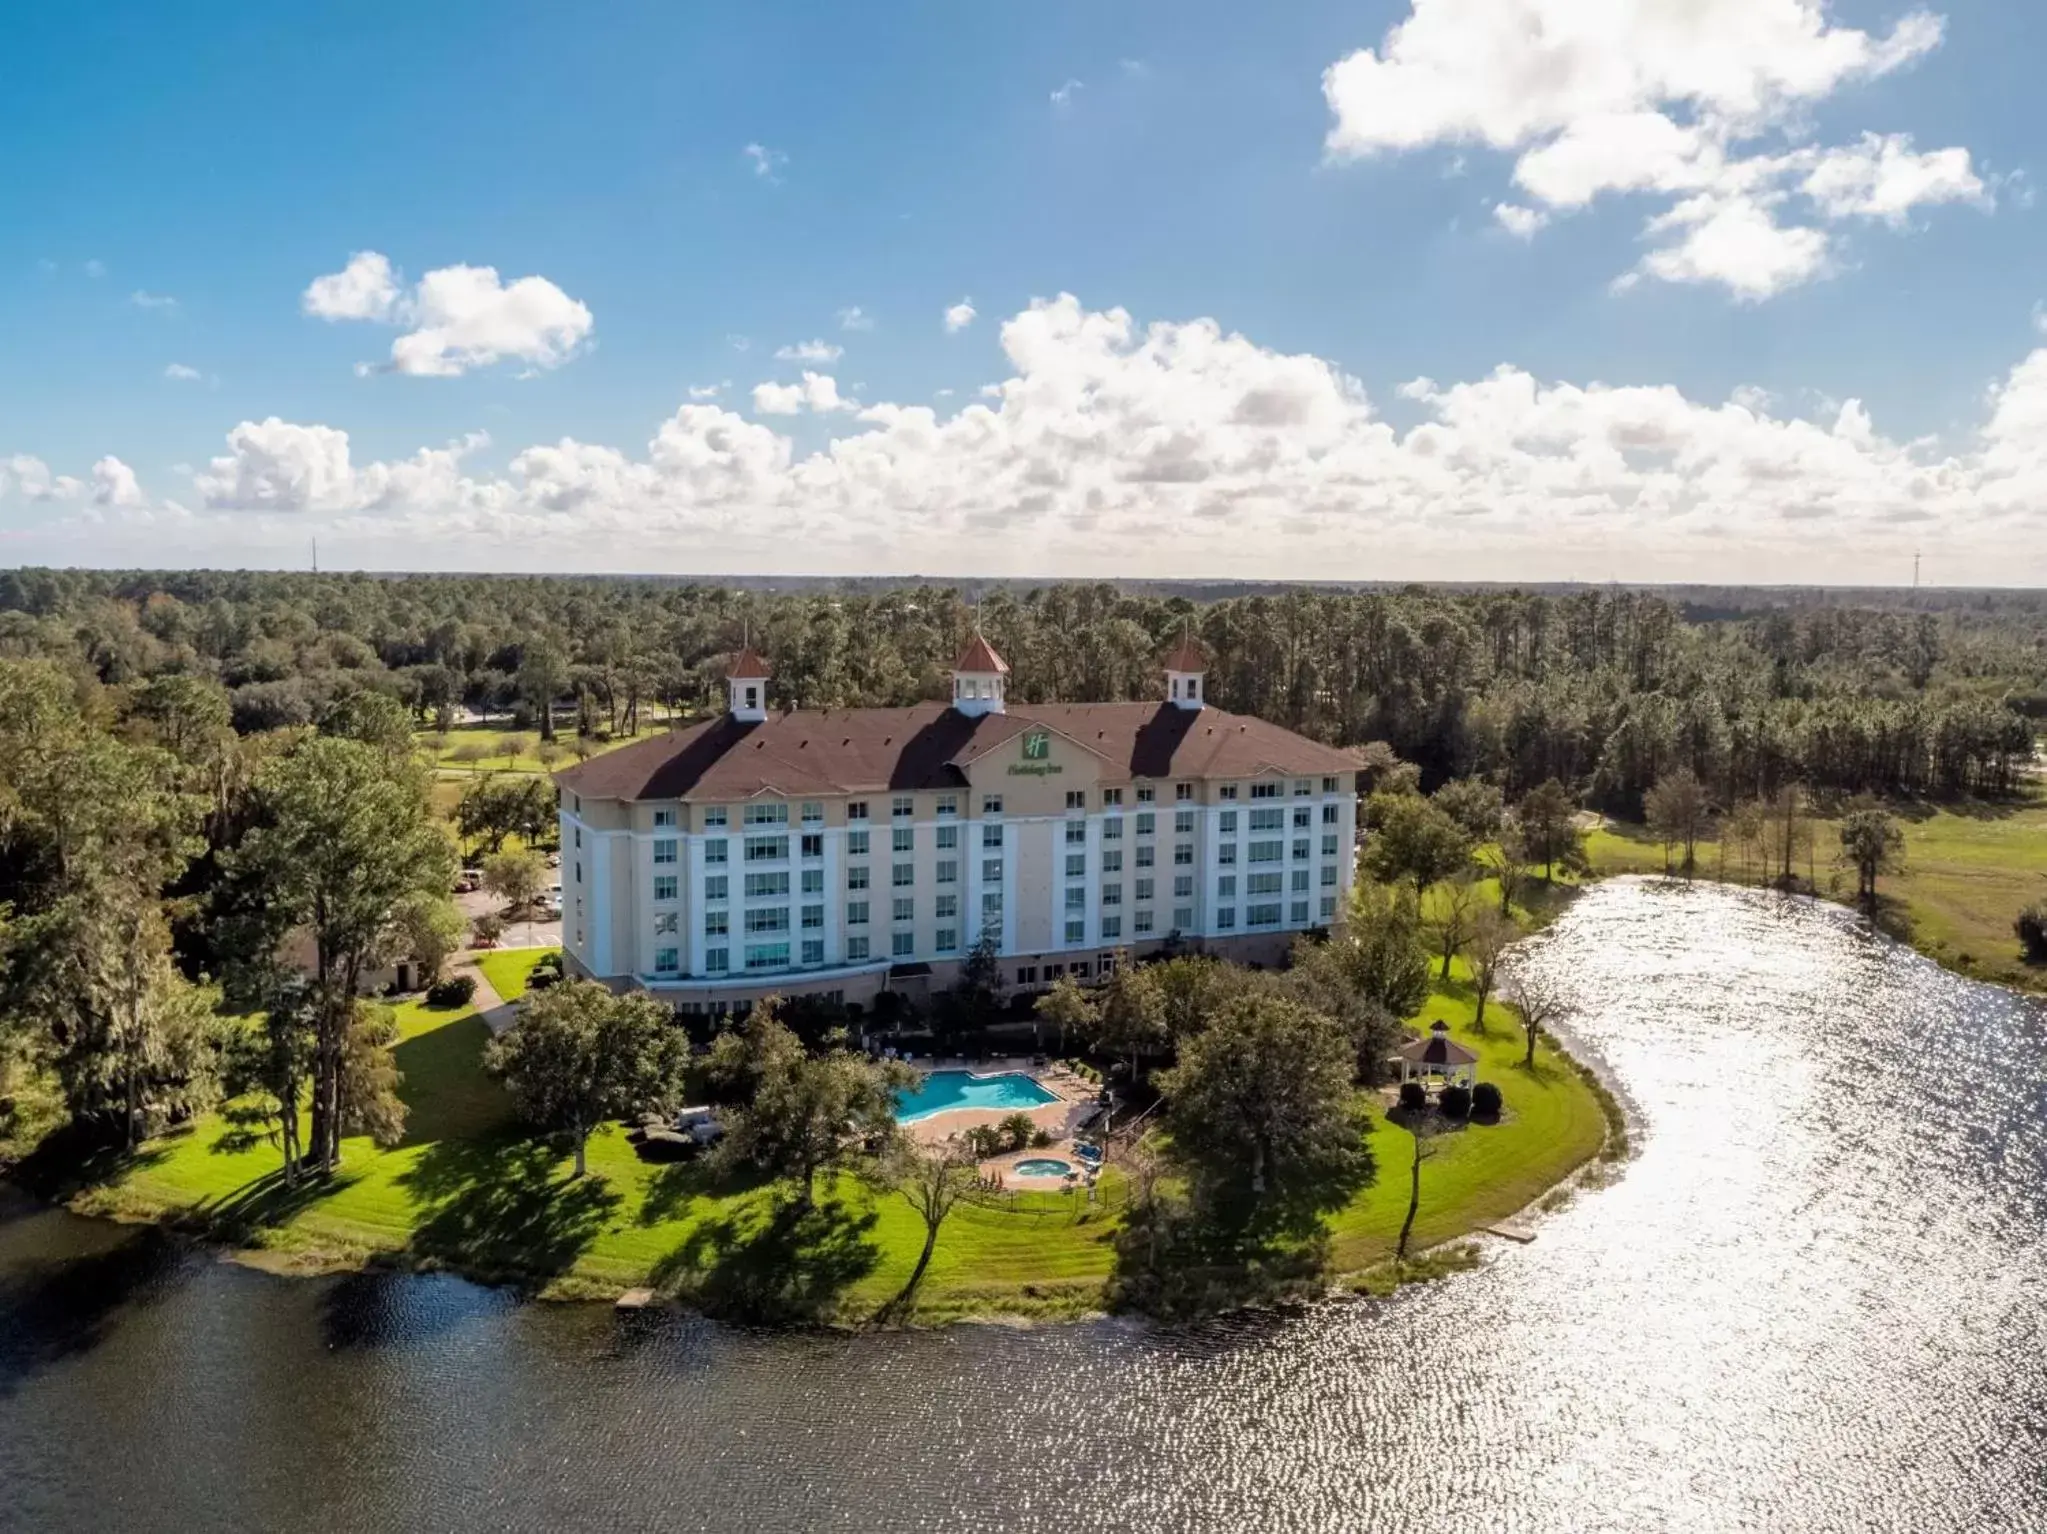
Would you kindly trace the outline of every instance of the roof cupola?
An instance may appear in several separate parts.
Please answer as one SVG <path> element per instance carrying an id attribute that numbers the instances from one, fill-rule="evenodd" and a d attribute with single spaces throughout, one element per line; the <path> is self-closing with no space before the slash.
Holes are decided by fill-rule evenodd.
<path id="1" fill-rule="evenodd" d="M 957 712 L 970 717 L 1005 712 L 1008 665 L 977 630 L 960 652 L 954 663 L 952 705 Z"/>
<path id="2" fill-rule="evenodd" d="M 730 659 L 727 669 L 728 704 L 730 715 L 741 723 L 763 723 L 767 716 L 766 685 L 772 673 L 766 662 L 747 644 Z"/>
<path id="3" fill-rule="evenodd" d="M 1208 660 L 1202 648 L 1191 636 L 1191 625 L 1186 628 L 1174 649 L 1164 657 L 1162 664 L 1166 677 L 1169 701 L 1176 707 L 1189 710 L 1201 710 L 1205 701 L 1205 676 Z"/>

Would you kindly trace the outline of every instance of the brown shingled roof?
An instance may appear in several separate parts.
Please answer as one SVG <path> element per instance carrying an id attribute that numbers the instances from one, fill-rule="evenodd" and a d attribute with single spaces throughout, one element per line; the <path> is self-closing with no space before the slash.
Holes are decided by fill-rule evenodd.
<path id="1" fill-rule="evenodd" d="M 1162 661 L 1162 669 L 1173 672 L 1205 672 L 1208 667 L 1208 659 L 1204 650 L 1189 634 L 1183 634 L 1175 647 Z"/>
<path id="2" fill-rule="evenodd" d="M 1009 674 L 1010 668 L 980 632 L 976 632 L 960 651 L 953 667 L 956 672 Z"/>
<path id="3" fill-rule="evenodd" d="M 1006 713 L 965 716 L 942 702 L 887 709 L 797 710 L 751 724 L 723 715 L 598 756 L 556 775 L 556 782 L 582 796 L 601 799 L 681 799 L 710 803 L 734 802 L 764 793 L 792 796 L 953 788 L 966 783 L 965 767 L 1030 728 L 1042 727 L 1103 759 L 1102 780 L 1114 784 L 1138 778 L 1251 778 L 1267 772 L 1322 776 L 1356 771 L 1354 753 L 1319 743 L 1256 717 L 1149 703 L 1012 705 Z"/>
<path id="4" fill-rule="evenodd" d="M 749 647 L 744 647 L 731 658 L 727 671 L 728 680 L 767 680 L 773 675 L 765 660 Z"/>

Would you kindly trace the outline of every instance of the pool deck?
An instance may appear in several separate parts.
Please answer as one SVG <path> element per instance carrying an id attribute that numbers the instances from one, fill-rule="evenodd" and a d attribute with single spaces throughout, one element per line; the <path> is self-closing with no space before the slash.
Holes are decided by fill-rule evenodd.
<path id="1" fill-rule="evenodd" d="M 1059 1066 L 1035 1067 L 1028 1057 L 975 1061 L 923 1057 L 910 1063 L 923 1072 L 961 1070 L 984 1076 L 1015 1071 L 1030 1076 L 1058 1100 L 1025 1110 L 957 1109 L 933 1114 L 904 1125 L 904 1129 L 921 1143 L 936 1144 L 978 1125 L 997 1125 L 1022 1110 L 1057 1143 L 1070 1139 L 1080 1120 L 1087 1116 L 1098 1099 L 1097 1085 Z"/>

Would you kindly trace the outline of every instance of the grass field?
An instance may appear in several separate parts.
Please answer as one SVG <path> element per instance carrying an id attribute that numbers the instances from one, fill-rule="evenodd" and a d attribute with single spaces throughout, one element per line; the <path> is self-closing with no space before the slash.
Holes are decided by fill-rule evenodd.
<path id="1" fill-rule="evenodd" d="M 560 730 L 554 757 L 543 761 L 538 730 L 463 723 L 444 734 L 429 730 L 416 733 L 415 742 L 438 772 L 463 774 L 501 771 L 544 772 L 561 770 L 577 763 L 578 740 L 572 730 Z M 637 737 L 623 735 L 608 741 L 591 738 L 580 743 L 588 755 L 599 755 L 663 731 L 667 725 L 651 716 Z"/>
<path id="2" fill-rule="evenodd" d="M 498 950 L 482 953 L 477 958 L 478 967 L 505 1002 L 516 1002 L 526 993 L 531 972 L 544 956 L 560 952 L 559 948 Z"/>
<path id="3" fill-rule="evenodd" d="M 2047 799 L 2037 790 L 2021 801 L 1937 808 L 1915 805 L 1893 806 L 1906 840 L 1903 868 L 1880 881 L 1881 923 L 1894 935 L 1957 972 L 2025 989 L 2047 990 L 2047 973 L 2022 962 L 2012 924 L 2022 906 L 2047 896 Z M 1663 872 L 1662 848 L 1640 827 L 1614 822 L 1590 835 L 1587 847 L 1597 874 Z M 1834 823 L 1822 820 L 1816 827 L 1815 882 L 1820 893 L 1853 902 L 1854 874 L 1835 865 L 1839 834 Z M 1696 853 L 1701 877 L 1722 873 L 1719 845 L 1705 842 Z M 1723 872 L 1732 881 L 1754 883 L 1759 870 L 1730 865 Z"/>
<path id="4" fill-rule="evenodd" d="M 173 1218 L 237 1241 L 267 1266 L 308 1272 L 386 1260 L 449 1268 L 563 1297 L 607 1295 L 646 1282 L 708 1306 L 858 1320 L 870 1317 L 902 1289 L 921 1245 L 922 1226 L 904 1199 L 844 1177 L 804 1216 L 774 1187 L 714 1188 L 696 1166 L 643 1163 L 615 1125 L 589 1145 L 590 1177 L 575 1181 L 562 1148 L 530 1139 L 513 1120 L 505 1095 L 479 1068 L 487 1031 L 474 1011 L 436 1012 L 411 1002 L 399 1008 L 402 1036 L 397 1052 L 410 1112 L 405 1142 L 385 1151 L 362 1139 L 346 1143 L 341 1176 L 316 1194 L 287 1192 L 276 1175 L 278 1149 L 233 1107 L 146 1147 L 134 1161 L 77 1198 L 81 1210 L 133 1218 Z M 1445 1241 L 1513 1213 L 1598 1152 L 1607 1126 L 1595 1096 L 1562 1059 L 1544 1046 L 1533 1074 L 1520 1069 L 1520 1033 L 1500 1014 L 1485 1037 L 1470 1034 L 1471 1002 L 1456 975 L 1418 1018 L 1445 1018 L 1482 1053 L 1482 1077 L 1501 1083 L 1508 1111 L 1499 1125 L 1473 1125 L 1444 1137 L 1424 1170 L 1418 1243 Z M 947 1223 L 918 1296 L 916 1319 L 929 1322 L 985 1313 L 1058 1317 L 1098 1310 L 1112 1265 L 1116 1216 L 1058 1193 L 1028 1196 L 1024 1213 L 966 1205 Z M 1408 1137 L 1374 1112 L 1378 1181 L 1330 1221 L 1338 1267 L 1361 1270 L 1390 1256 L 1405 1210 Z M 522 989 L 538 952 L 486 955 L 493 983 L 509 996 Z M 1112 1167 L 1103 1184 L 1113 1201 L 1119 1176 Z"/>

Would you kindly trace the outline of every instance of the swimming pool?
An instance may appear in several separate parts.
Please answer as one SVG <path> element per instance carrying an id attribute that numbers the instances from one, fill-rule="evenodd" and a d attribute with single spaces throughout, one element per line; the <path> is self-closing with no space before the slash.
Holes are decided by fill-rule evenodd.
<path id="1" fill-rule="evenodd" d="M 940 1113 L 964 1109 L 996 1110 L 1004 1112 L 1027 1111 L 1057 1101 L 1057 1096 L 1026 1073 L 1013 1071 L 981 1076 L 965 1070 L 943 1070 L 930 1073 L 918 1090 L 897 1094 L 896 1120 L 910 1123 Z"/>
<path id="2" fill-rule="evenodd" d="M 1025 1177 L 1064 1177 L 1076 1174 L 1076 1168 L 1069 1162 L 1054 1158 L 1031 1158 L 1016 1162 L 1011 1169 L 1013 1174 Z"/>

